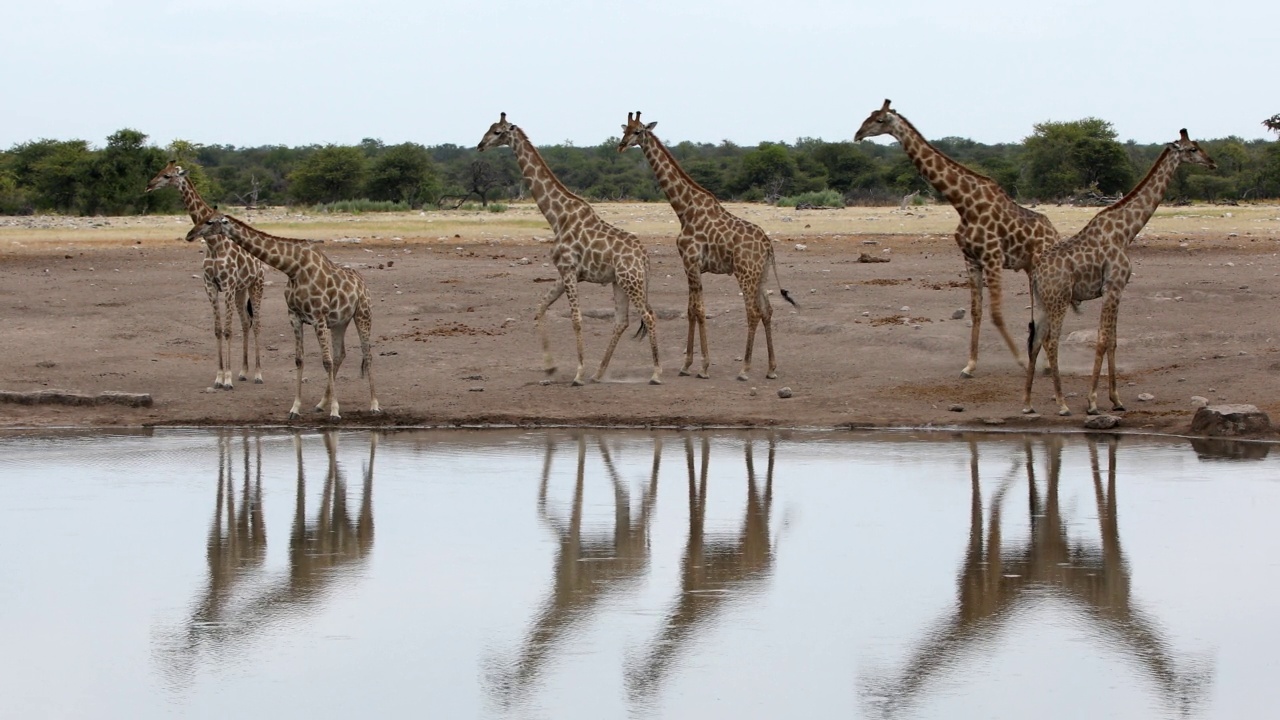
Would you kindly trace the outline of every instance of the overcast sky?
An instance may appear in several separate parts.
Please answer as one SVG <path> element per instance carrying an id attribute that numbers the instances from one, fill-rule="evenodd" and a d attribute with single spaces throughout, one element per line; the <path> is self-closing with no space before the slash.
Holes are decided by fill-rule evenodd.
<path id="1" fill-rule="evenodd" d="M 1280 30 L 1280 1 L 1169 2 L 993 0 L 980 3 L 898 0 L 869 3 L 850 0 L 639 0 L 628 3 L 582 0 L 40 0 L 5 4 L 0 52 L 0 149 L 38 138 L 85 139 L 100 147 L 111 132 L 127 127 L 142 130 L 159 146 L 177 138 L 208 144 L 256 145 L 353 144 L 368 136 L 392 143 L 474 145 L 503 110 L 538 144 L 594 145 L 618 134 L 628 111 L 640 109 L 666 141 L 732 142 L 746 145 L 805 137 L 844 141 L 886 96 L 929 137 L 961 136 L 987 143 L 1016 142 L 1033 132 L 1034 123 L 1094 116 L 1112 122 L 1121 140 L 1168 142 L 1185 126 L 1194 138 L 1270 137 L 1259 121 L 1280 111 L 1276 54 Z"/>

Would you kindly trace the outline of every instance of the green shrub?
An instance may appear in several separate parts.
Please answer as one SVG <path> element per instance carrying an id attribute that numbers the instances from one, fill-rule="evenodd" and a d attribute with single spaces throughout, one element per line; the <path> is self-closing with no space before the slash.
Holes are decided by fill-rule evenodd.
<path id="1" fill-rule="evenodd" d="M 411 210 L 409 204 L 404 202 L 384 201 L 379 201 L 364 199 L 354 199 L 352 200 L 342 200 L 310 206 L 310 211 L 317 213 L 348 213 L 357 214 L 367 212 L 397 212 Z"/>
<path id="2" fill-rule="evenodd" d="M 827 189 L 823 190 L 803 193 L 796 195 L 779 198 L 777 205 L 781 207 L 794 207 L 800 204 L 821 207 L 844 207 L 845 203 L 842 194 L 834 190 Z"/>
<path id="3" fill-rule="evenodd" d="M 498 202 L 490 202 L 487 207 L 488 211 L 492 213 L 500 213 L 504 212 L 509 208 L 506 204 Z"/>

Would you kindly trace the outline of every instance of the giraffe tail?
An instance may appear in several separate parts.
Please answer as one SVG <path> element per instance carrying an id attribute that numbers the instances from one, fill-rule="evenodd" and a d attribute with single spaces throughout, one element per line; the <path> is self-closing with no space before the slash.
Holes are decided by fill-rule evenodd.
<path id="1" fill-rule="evenodd" d="M 772 248 L 771 247 L 770 258 L 770 263 L 771 263 L 775 280 L 778 284 L 781 296 L 789 303 L 794 306 L 798 307 L 798 304 L 787 290 L 782 288 L 776 266 L 776 254 L 772 252 Z"/>
<path id="2" fill-rule="evenodd" d="M 651 332 L 643 318 L 640 321 L 640 325 L 636 332 L 633 336 L 633 340 L 638 340 L 647 336 Z"/>
<path id="3" fill-rule="evenodd" d="M 246 298 L 246 308 L 248 316 L 252 320 L 255 316 L 255 310 L 252 298 Z"/>

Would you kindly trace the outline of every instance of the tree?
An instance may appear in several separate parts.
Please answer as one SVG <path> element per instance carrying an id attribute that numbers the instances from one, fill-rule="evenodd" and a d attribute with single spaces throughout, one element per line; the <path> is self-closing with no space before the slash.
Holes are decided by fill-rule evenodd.
<path id="1" fill-rule="evenodd" d="M 1280 134 L 1280 114 L 1276 114 L 1261 123 L 1270 130 Z"/>
<path id="2" fill-rule="evenodd" d="M 426 148 L 415 143 L 405 143 L 389 148 L 373 162 L 366 187 L 366 196 L 371 199 L 406 203 L 415 208 L 425 203 L 434 202 L 439 194 L 439 185 L 430 153 Z"/>
<path id="3" fill-rule="evenodd" d="M 1071 122 L 1046 122 L 1035 125 L 1033 134 L 1025 139 L 1025 160 L 1027 168 L 1027 195 L 1043 198 L 1063 198 L 1080 189 L 1095 186 L 1103 195 L 1126 191 L 1132 180 L 1132 169 L 1124 146 L 1116 141 L 1116 133 L 1109 122 L 1091 117 Z"/>
<path id="4" fill-rule="evenodd" d="M 735 191 L 741 193 L 751 188 L 758 188 L 763 191 L 766 198 L 776 198 L 786 192 L 797 171 L 796 161 L 788 152 L 786 146 L 775 143 L 764 142 L 759 145 L 757 149 L 749 152 L 743 157 L 738 176 L 733 185 Z"/>
<path id="5" fill-rule="evenodd" d="M 332 202 L 344 199 L 352 199 L 363 186 L 366 173 L 366 160 L 361 148 L 345 146 L 328 145 L 316 151 L 289 174 L 290 194 L 299 202 L 313 204 Z"/>

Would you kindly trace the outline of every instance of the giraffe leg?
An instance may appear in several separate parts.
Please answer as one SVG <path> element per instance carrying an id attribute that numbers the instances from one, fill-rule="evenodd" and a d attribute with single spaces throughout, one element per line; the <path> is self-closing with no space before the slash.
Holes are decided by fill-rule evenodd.
<path id="1" fill-rule="evenodd" d="M 772 307 L 764 290 L 763 281 L 757 292 L 758 305 L 761 321 L 765 336 L 768 359 L 768 370 L 766 374 L 767 379 L 777 379 L 776 360 L 772 339 Z"/>
<path id="2" fill-rule="evenodd" d="M 1041 312 L 1036 318 L 1029 331 L 1028 344 L 1028 367 L 1025 379 L 1022 414 L 1035 414 L 1031 399 L 1035 375 L 1035 365 L 1043 344 L 1044 336 L 1047 330 L 1047 313 Z"/>
<path id="3" fill-rule="evenodd" d="M 249 297 L 248 288 L 240 287 L 233 295 L 237 311 L 241 322 L 242 332 L 242 364 L 238 379 L 245 382 L 248 378 L 248 356 L 250 329 L 253 321 L 248 307 Z"/>
<path id="4" fill-rule="evenodd" d="M 565 291 L 565 280 L 562 274 L 555 284 L 545 295 L 540 304 L 535 317 L 535 323 L 539 331 L 543 353 L 543 361 L 544 371 L 549 375 L 555 372 L 556 367 L 550 351 L 550 345 L 548 335 L 544 323 L 544 315 L 547 310 Z"/>
<path id="5" fill-rule="evenodd" d="M 756 328 L 760 320 L 760 312 L 757 295 L 762 290 L 757 282 L 755 288 L 747 287 L 752 283 L 740 283 L 744 302 L 747 326 L 746 347 L 744 351 L 742 368 L 736 379 L 740 381 L 749 381 L 749 374 L 753 351 Z"/>
<path id="6" fill-rule="evenodd" d="M 254 350 L 255 354 L 254 375 L 254 384 L 263 384 L 261 368 L 261 350 L 260 337 L 262 300 L 264 284 L 262 274 L 257 272 L 250 287 L 249 296 L 252 329 L 254 336 Z"/>
<path id="7" fill-rule="evenodd" d="M 348 324 L 344 323 L 329 327 L 330 342 L 332 348 L 333 362 L 332 375 L 336 379 L 345 358 L 345 334 Z M 315 412 L 323 412 L 329 407 L 333 400 L 332 394 L 335 390 L 331 385 L 327 390 L 324 398 L 315 408 Z"/>
<path id="8" fill-rule="evenodd" d="M 335 380 L 335 370 L 332 341 L 332 331 L 322 320 L 315 323 L 315 328 L 317 339 L 321 347 L 322 364 L 327 376 L 327 385 L 325 393 L 325 397 L 329 404 L 329 421 L 337 422 L 340 418 L 339 404 L 336 399 L 334 388 Z"/>
<path id="9" fill-rule="evenodd" d="M 972 323 L 968 363 L 960 372 L 962 378 L 972 378 L 977 365 L 979 340 L 982 320 L 982 290 L 984 283 L 982 266 L 972 259 L 966 258 L 971 300 L 970 314 Z"/>
<path id="10" fill-rule="evenodd" d="M 1117 387 L 1117 377 L 1115 359 L 1117 340 L 1116 321 L 1113 319 L 1111 330 L 1109 334 L 1108 353 L 1109 391 L 1109 397 L 1113 406 L 1113 411 L 1118 411 L 1122 412 L 1126 410 L 1119 397 Z"/>
<path id="11" fill-rule="evenodd" d="M 599 382 L 602 378 L 619 341 L 629 324 L 629 300 L 626 290 L 622 287 L 621 283 L 616 281 L 613 285 L 615 322 L 611 338 L 598 370 L 592 378 L 592 382 Z"/>
<path id="12" fill-rule="evenodd" d="M 1062 391 L 1058 359 L 1059 342 L 1061 335 L 1061 330 L 1066 309 L 1064 305 L 1054 307 L 1050 314 L 1050 322 L 1045 341 L 1045 345 L 1048 364 L 1053 379 L 1055 400 L 1059 408 L 1058 415 L 1063 416 L 1070 416 L 1071 412 L 1065 402 Z M 1034 372 L 1034 365 L 1031 370 Z"/>
<path id="13" fill-rule="evenodd" d="M 290 311 L 290 321 L 294 332 L 295 342 L 296 393 L 294 402 L 288 415 L 289 420 L 299 419 L 302 402 L 302 391 L 304 364 L 303 359 L 304 346 L 303 341 L 303 324 L 300 316 Z"/>
<path id="14" fill-rule="evenodd" d="M 654 366 L 653 373 L 648 384 L 655 385 L 662 384 L 661 376 L 662 370 L 659 355 L 656 320 L 656 315 L 646 301 L 639 306 L 643 321 L 647 326 Z"/>
<path id="15" fill-rule="evenodd" d="M 1025 365 L 1025 361 L 1022 357 L 1017 345 L 1006 328 L 1003 318 L 1002 275 L 1002 268 L 998 257 L 993 254 L 987 256 L 984 269 L 988 292 L 988 300 L 990 308 L 991 320 L 998 330 L 1012 354 L 1020 365 Z"/>
<path id="16" fill-rule="evenodd" d="M 577 367 L 572 386 L 584 386 L 583 376 L 584 370 L 584 343 L 582 335 L 582 327 L 580 307 L 577 289 L 576 278 L 570 277 L 565 286 L 565 293 L 570 304 L 571 319 L 576 339 L 577 355 Z"/>
<path id="17" fill-rule="evenodd" d="M 223 306 L 219 315 L 221 321 L 219 354 L 222 379 L 222 389 L 230 390 L 234 388 L 232 366 L 232 321 L 233 313 L 232 304 L 234 304 L 233 293 L 221 293 L 221 302 Z M 225 364 L 222 360 L 225 347 Z"/>
<path id="18" fill-rule="evenodd" d="M 1120 298 L 1120 293 L 1113 288 L 1108 288 L 1101 313 L 1088 401 L 1088 414 L 1095 415 L 1099 413 L 1096 401 L 1098 384 L 1103 360 L 1109 353 L 1109 349 L 1114 347 L 1115 341 L 1114 336 Z M 1110 394 L 1113 404 L 1119 405 L 1115 388 L 1114 367 L 1113 362 L 1110 366 L 1113 375 L 1109 380 L 1111 390 Z"/>
<path id="19" fill-rule="evenodd" d="M 685 259 L 689 295 L 687 308 L 688 330 L 684 365 L 679 374 L 684 377 L 690 374 L 690 369 L 693 363 L 695 335 L 701 330 L 701 344 L 704 362 L 702 372 L 698 374 L 699 378 L 708 379 L 709 360 L 707 356 L 707 351 L 705 333 L 705 310 L 702 294 L 701 274 L 696 260 Z"/>
<path id="20" fill-rule="evenodd" d="M 370 413 L 375 414 L 381 414 L 380 406 L 376 396 L 372 371 L 372 362 L 373 348 L 371 338 L 371 310 L 366 298 L 357 308 L 355 319 L 357 332 L 360 340 L 362 356 L 361 375 L 368 377 L 370 396 Z"/>

